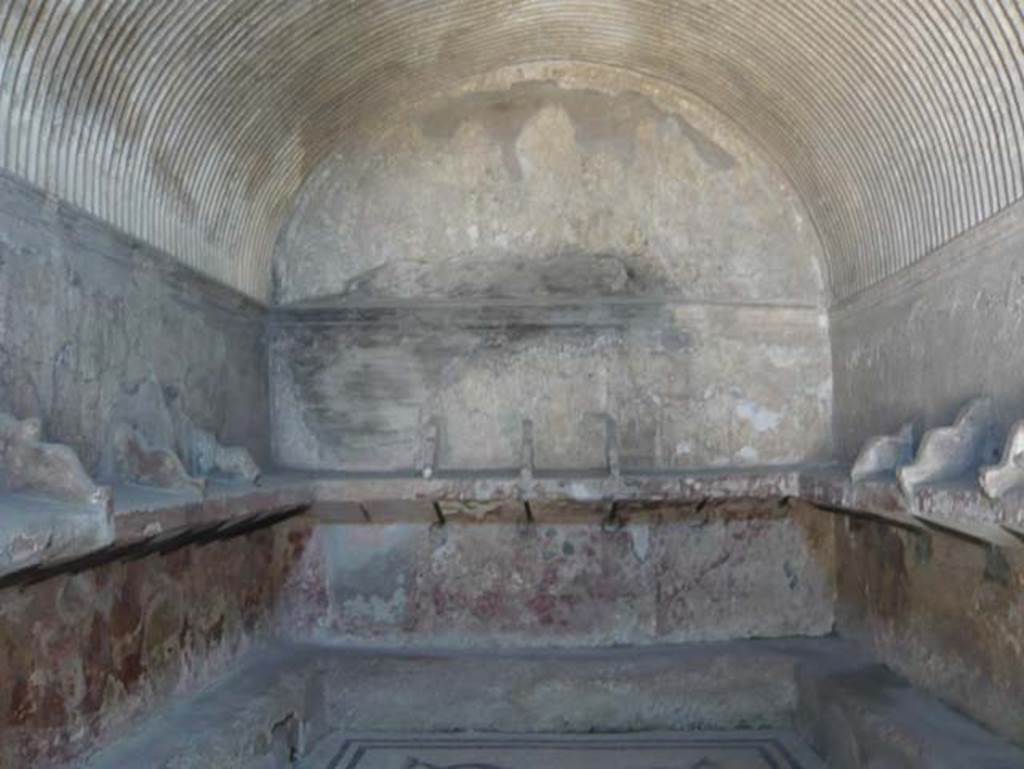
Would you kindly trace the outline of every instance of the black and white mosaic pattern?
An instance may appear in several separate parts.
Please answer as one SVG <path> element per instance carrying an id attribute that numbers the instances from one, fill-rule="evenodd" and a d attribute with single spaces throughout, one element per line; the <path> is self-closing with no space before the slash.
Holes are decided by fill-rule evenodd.
<path id="1" fill-rule="evenodd" d="M 523 735 L 440 735 L 424 736 L 402 735 L 379 735 L 344 738 L 337 753 L 324 769 L 823 769 L 824 765 L 792 733 L 755 731 L 734 733 L 648 734 L 595 736 Z"/>

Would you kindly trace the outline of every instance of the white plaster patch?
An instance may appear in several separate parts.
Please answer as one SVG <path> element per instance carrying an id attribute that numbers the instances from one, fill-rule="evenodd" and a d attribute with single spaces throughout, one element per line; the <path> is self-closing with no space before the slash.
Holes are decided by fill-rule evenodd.
<path id="1" fill-rule="evenodd" d="M 568 495 L 570 499 L 581 501 L 589 501 L 599 499 L 601 494 L 585 484 L 576 482 L 571 482 L 568 488 Z"/>
<path id="2" fill-rule="evenodd" d="M 766 432 L 776 429 L 782 421 L 782 413 L 763 408 L 759 403 L 747 400 L 736 405 L 735 412 L 738 417 L 748 422 L 758 432 Z"/>
<path id="3" fill-rule="evenodd" d="M 737 460 L 747 463 L 754 463 L 760 461 L 760 456 L 757 450 L 749 446 L 747 446 L 737 452 L 736 456 Z"/>
<path id="4" fill-rule="evenodd" d="M 675 452 L 676 456 L 688 455 L 693 453 L 693 445 L 687 441 L 679 441 L 675 447 Z"/>
<path id="5" fill-rule="evenodd" d="M 363 619 L 377 623 L 394 623 L 400 621 L 404 614 L 407 599 L 404 587 L 399 587 L 393 594 L 390 599 L 386 600 L 378 596 L 357 596 L 346 599 L 343 603 L 343 611 L 345 616 Z"/>

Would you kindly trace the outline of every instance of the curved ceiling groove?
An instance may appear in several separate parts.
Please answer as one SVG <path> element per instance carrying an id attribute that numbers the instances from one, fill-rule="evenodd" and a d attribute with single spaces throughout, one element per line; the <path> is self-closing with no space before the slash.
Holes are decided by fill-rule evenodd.
<path id="1" fill-rule="evenodd" d="M 273 243 L 303 181 L 327 154 L 355 139 L 361 127 L 397 114 L 409 101 L 508 65 L 565 59 L 624 68 L 683 87 L 739 125 L 782 167 L 805 202 L 824 243 L 830 297 L 843 298 L 890 276 L 1024 196 L 1024 0 L 854 0 L 850 2 L 723 0 L 332 0 L 187 0 L 159 4 L 143 0 L 11 0 L 0 17 L 0 160 L 5 168 L 164 250 L 204 273 L 264 300 L 269 296 Z"/>

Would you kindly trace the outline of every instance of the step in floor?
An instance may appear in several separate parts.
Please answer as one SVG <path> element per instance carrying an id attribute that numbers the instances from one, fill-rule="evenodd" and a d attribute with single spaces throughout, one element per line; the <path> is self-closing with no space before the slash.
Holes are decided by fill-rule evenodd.
<path id="1" fill-rule="evenodd" d="M 825 766 L 793 732 L 779 731 L 626 734 L 622 735 L 446 735 L 377 734 L 343 737 L 322 749 L 301 765 L 303 769 L 820 769 Z"/>

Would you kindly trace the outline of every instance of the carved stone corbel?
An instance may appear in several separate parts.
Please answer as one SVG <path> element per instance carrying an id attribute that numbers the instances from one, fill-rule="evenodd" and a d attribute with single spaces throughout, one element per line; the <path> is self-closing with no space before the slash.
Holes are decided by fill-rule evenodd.
<path id="1" fill-rule="evenodd" d="M 980 466 L 989 462 L 994 458 L 997 445 L 995 432 L 994 405 L 989 397 L 981 397 L 971 401 L 962 409 L 953 425 L 928 431 L 924 436 L 913 464 L 900 468 L 897 473 L 901 488 L 909 501 L 913 501 L 916 487 L 924 483 L 955 479 L 977 471 Z"/>
<path id="2" fill-rule="evenodd" d="M 998 464 L 983 466 L 979 472 L 979 482 L 985 494 L 992 499 L 999 499 L 1011 490 L 1024 485 L 1024 420 L 1015 423 L 1008 436 L 1002 454 L 1001 460 Z"/>
<path id="3" fill-rule="evenodd" d="M 851 470 L 851 480 L 856 483 L 871 477 L 887 473 L 893 473 L 914 461 L 915 426 L 909 422 L 895 435 L 878 436 L 868 440 L 858 456 Z"/>
<path id="4" fill-rule="evenodd" d="M 112 515 L 113 503 L 111 488 L 97 485 L 86 471 L 75 451 L 65 445 L 42 442 L 42 423 L 37 419 L 17 420 L 9 415 L 0 413 L 0 468 L 3 472 L 8 490 L 36 492 L 65 501 L 86 504 L 97 508 L 107 516 Z"/>

